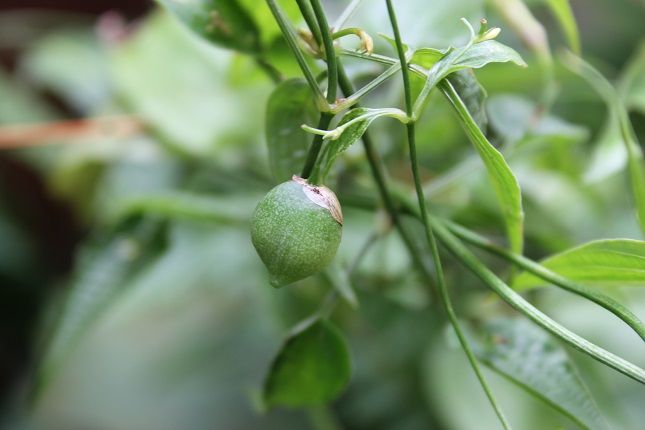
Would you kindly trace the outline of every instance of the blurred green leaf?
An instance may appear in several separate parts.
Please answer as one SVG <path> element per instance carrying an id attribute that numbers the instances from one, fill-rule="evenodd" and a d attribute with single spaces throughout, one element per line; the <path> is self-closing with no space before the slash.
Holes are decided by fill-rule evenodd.
<path id="1" fill-rule="evenodd" d="M 485 340 L 481 343 L 475 342 L 475 353 L 482 362 L 535 396 L 543 400 L 553 407 L 571 418 L 583 428 L 593 430 L 606 430 L 608 427 L 588 389 L 580 377 L 577 370 L 562 346 L 541 329 L 523 319 L 499 318 L 484 325 Z"/>
<path id="2" fill-rule="evenodd" d="M 198 35 L 211 42 L 223 47 L 257 55 L 261 48 L 259 31 L 255 23 L 245 9 L 235 0 L 156 0 L 161 4 Z"/>
<path id="3" fill-rule="evenodd" d="M 570 49 L 576 53 L 580 53 L 580 38 L 577 24 L 569 0 L 544 0 L 555 17 L 563 31 Z"/>
<path id="4" fill-rule="evenodd" d="M 626 109 L 616 90 L 607 79 L 590 64 L 574 54 L 569 52 L 564 52 L 562 56 L 564 63 L 575 73 L 588 82 L 603 99 L 609 108 L 611 120 L 617 122 L 619 132 L 627 154 L 627 166 L 637 219 L 639 220 L 642 232 L 645 233 L 645 163 L 642 150 L 637 141 Z"/>
<path id="5" fill-rule="evenodd" d="M 487 95 L 485 90 L 478 81 L 472 69 L 464 69 L 451 74 L 447 78 L 453 86 L 464 103 L 477 125 L 485 135 L 488 125 L 488 120 L 485 105 Z"/>
<path id="6" fill-rule="evenodd" d="M 172 149 L 182 154 L 203 156 L 212 154 L 228 142 L 232 143 L 257 142 L 263 118 L 264 97 L 270 87 L 265 83 L 250 83 L 242 88 L 232 88 L 228 83 L 227 77 L 231 54 L 225 51 L 210 49 L 192 38 L 174 19 L 164 14 L 154 14 L 146 19 L 139 27 L 136 34 L 118 47 L 113 53 L 112 70 L 119 95 L 122 101 L 156 131 Z"/>
<path id="7" fill-rule="evenodd" d="M 642 40 L 636 51 L 632 56 L 622 75 L 618 89 L 622 99 L 624 100 L 628 110 L 635 109 L 645 116 L 645 41 Z"/>
<path id="8" fill-rule="evenodd" d="M 593 241 L 565 251 L 543 260 L 541 264 L 551 270 L 569 279 L 580 282 L 586 285 L 619 287 L 620 286 L 645 286 L 645 241 L 641 241 L 626 239 L 614 239 Z M 517 289 L 524 289 L 544 285 L 546 282 L 528 273 L 524 272 L 515 279 L 513 286 Z"/>
<path id="9" fill-rule="evenodd" d="M 340 331 L 329 321 L 322 319 L 309 320 L 304 327 L 299 327 L 289 337 L 274 360 L 265 381 L 264 390 L 264 400 L 268 406 L 280 406 L 299 407 L 323 404 L 333 400 L 343 391 L 350 378 L 350 359 L 347 343 Z"/>
<path id="10" fill-rule="evenodd" d="M 114 300 L 122 294 L 133 278 L 158 256 L 163 249 L 163 235 L 165 230 L 161 222 L 145 220 L 130 220 L 112 232 L 86 245 L 80 253 L 71 285 L 60 316 L 46 348 L 44 357 L 39 367 L 35 389 L 37 393 L 43 388 L 79 340 Z"/>
<path id="11" fill-rule="evenodd" d="M 506 94 L 501 94 L 490 98 L 487 103 L 487 107 L 491 128 L 504 139 L 505 143 L 513 144 L 523 140 L 535 137 L 542 137 L 547 138 L 547 142 L 552 143 L 560 142 L 565 143 L 576 143 L 586 138 L 589 134 L 587 129 L 579 125 L 571 123 L 551 114 L 540 114 L 538 105 L 534 102 L 518 95 Z"/>
<path id="12" fill-rule="evenodd" d="M 21 64 L 21 68 L 32 82 L 38 86 L 47 88 L 67 102 L 78 111 L 84 113 L 97 111 L 106 103 L 110 94 L 110 84 L 106 54 L 99 42 L 94 29 L 82 27 L 78 28 L 66 28 L 49 34 L 40 40 L 28 50 Z"/>
<path id="13" fill-rule="evenodd" d="M 16 124 L 33 122 L 47 120 L 58 117 L 56 111 L 42 100 L 42 98 L 30 87 L 23 82 L 14 79 L 0 66 L 0 125 Z"/>
<path id="14" fill-rule="evenodd" d="M 305 80 L 295 78 L 284 81 L 275 88 L 269 98 L 266 111 L 265 128 L 265 135 L 268 146 L 269 162 L 274 177 L 279 183 L 291 179 L 292 175 L 299 173 L 303 166 L 313 137 L 301 129 L 301 125 L 315 123 L 318 113 L 314 102 L 314 98 L 310 88 Z"/>
<path id="15" fill-rule="evenodd" d="M 340 265 L 336 258 L 327 269 L 323 272 L 325 277 L 329 280 L 333 287 L 338 293 L 353 309 L 357 309 L 359 305 L 358 299 L 352 285 L 350 277 L 347 270 Z"/>

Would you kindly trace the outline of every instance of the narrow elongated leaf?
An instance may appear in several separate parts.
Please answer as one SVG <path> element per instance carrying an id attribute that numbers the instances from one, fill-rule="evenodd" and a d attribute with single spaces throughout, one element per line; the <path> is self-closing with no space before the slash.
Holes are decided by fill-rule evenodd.
<path id="1" fill-rule="evenodd" d="M 324 404 L 336 398 L 344 389 L 350 378 L 350 359 L 347 344 L 341 332 L 329 321 L 322 319 L 314 319 L 290 335 L 274 360 L 265 381 L 263 396 L 267 406 L 281 406 L 298 407 Z"/>
<path id="2" fill-rule="evenodd" d="M 292 175 L 298 173 L 304 164 L 307 153 L 312 140 L 311 136 L 300 127 L 303 124 L 316 122 L 317 112 L 313 95 L 310 88 L 305 80 L 297 78 L 284 81 L 276 87 L 269 98 L 266 111 L 265 130 L 268 149 L 270 167 L 274 177 L 279 183 L 290 179 Z"/>
<path id="3" fill-rule="evenodd" d="M 141 221 L 139 222 L 130 222 L 108 237 L 91 244 L 83 251 L 61 314 L 51 338 L 38 374 L 38 389 L 42 388 L 64 358 L 71 351 L 82 336 L 116 297 L 122 293 L 127 281 L 137 274 L 146 263 L 153 260 L 162 249 L 161 235 L 164 229 L 159 222 Z"/>
<path id="4" fill-rule="evenodd" d="M 627 165 L 633 199 L 637 218 L 640 223 L 641 229 L 645 234 L 645 164 L 642 151 L 637 140 L 626 109 L 616 90 L 599 71 L 581 58 L 570 52 L 564 52 L 563 57 L 564 63 L 574 72 L 587 81 L 603 99 L 607 105 L 613 120 L 617 122 L 621 138 L 624 144 L 627 155 Z"/>
<path id="5" fill-rule="evenodd" d="M 442 89 L 455 109 L 461 120 L 463 126 L 484 164 L 500 205 L 505 223 L 507 235 L 511 250 L 521 255 L 523 247 L 523 228 L 524 216 L 522 205 L 521 189 L 517 180 L 503 156 L 488 140 L 476 124 L 463 102 L 450 84 L 444 81 L 441 85 Z"/>
<path id="6" fill-rule="evenodd" d="M 156 0 L 166 8 L 181 21 L 197 34 L 208 41 L 223 47 L 248 53 L 258 53 L 260 49 L 260 35 L 257 26 L 245 9 L 235 0 Z"/>
<path id="7" fill-rule="evenodd" d="M 645 286 L 645 241 L 625 239 L 593 241 L 552 256 L 542 261 L 542 265 L 567 278 L 592 286 Z M 524 289 L 544 285 L 544 281 L 528 273 L 524 272 L 515 278 L 514 287 L 518 289 Z"/>
<path id="8" fill-rule="evenodd" d="M 464 69 L 451 74 L 447 78 L 453 86 L 465 105 L 478 126 L 485 134 L 488 126 L 488 119 L 486 111 L 485 102 L 487 96 L 486 92 L 477 79 L 474 73 L 471 69 Z"/>
<path id="9" fill-rule="evenodd" d="M 475 343 L 475 353 L 483 363 L 577 422 L 583 428 L 593 430 L 606 430 L 607 425 L 596 404 L 563 347 L 554 341 L 547 333 L 524 319 L 495 319 L 484 326 L 486 337 L 484 341 Z"/>

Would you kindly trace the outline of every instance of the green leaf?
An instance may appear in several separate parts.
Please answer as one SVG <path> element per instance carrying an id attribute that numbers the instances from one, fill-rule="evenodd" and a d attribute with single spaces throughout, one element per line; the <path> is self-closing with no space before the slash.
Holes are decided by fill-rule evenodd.
<path id="1" fill-rule="evenodd" d="M 520 185 L 503 156 L 488 140 L 477 125 L 464 104 L 452 86 L 445 81 L 440 84 L 442 89 L 455 109 L 471 141 L 475 147 L 486 168 L 487 172 L 496 194 L 502 213 L 511 250 L 522 255 L 523 243 L 524 217 Z"/>
<path id="2" fill-rule="evenodd" d="M 167 14 L 156 13 L 146 18 L 140 25 L 136 33 L 112 51 L 111 71 L 119 99 L 152 129 L 162 142 L 181 154 L 208 157 L 224 145 L 259 141 L 258 134 L 263 122 L 264 100 L 271 88 L 257 83 L 235 88 L 230 85 L 230 63 L 233 53 L 229 51 L 211 49 L 182 28 L 181 24 Z"/>
<path id="3" fill-rule="evenodd" d="M 484 325 L 485 339 L 482 343 L 475 343 L 475 354 L 486 365 L 507 378 L 528 392 L 544 401 L 572 419 L 583 428 L 591 430 L 602 430 L 608 427 L 588 389 L 580 377 L 576 368 L 561 345 L 545 332 L 524 319 L 499 318 Z"/>
<path id="4" fill-rule="evenodd" d="M 645 165 L 642 151 L 637 140 L 626 109 L 617 92 L 604 76 L 588 63 L 581 58 L 570 52 L 565 52 L 562 57 L 565 64 L 572 71 L 588 82 L 604 100 L 607 105 L 611 115 L 610 120 L 617 122 L 620 133 L 627 155 L 627 164 L 634 204 L 636 211 L 636 216 L 640 223 L 641 229 L 645 234 Z"/>
<path id="5" fill-rule="evenodd" d="M 628 110 L 636 110 L 645 116 L 645 40 L 639 46 L 631 58 L 622 75 L 619 86 L 619 90 L 621 97 L 624 101 Z"/>
<path id="6" fill-rule="evenodd" d="M 489 115 L 490 125 L 497 135 L 501 136 L 507 144 L 513 144 L 526 140 L 535 141 L 531 138 L 541 138 L 550 143 L 574 143 L 583 141 L 589 134 L 587 129 L 579 125 L 568 122 L 556 116 L 549 114 L 540 115 L 538 121 L 535 120 L 536 114 L 540 108 L 537 104 L 526 98 L 509 94 L 501 94 L 490 98 L 487 103 L 487 111 Z"/>
<path id="7" fill-rule="evenodd" d="M 241 51 L 246 53 L 257 54 L 261 48 L 259 31 L 254 21 L 244 8 L 235 0 L 156 0 L 198 35 L 210 42 L 225 48 Z"/>
<path id="8" fill-rule="evenodd" d="M 95 112 L 104 107 L 109 96 L 109 77 L 107 59 L 104 48 L 99 42 L 95 29 L 91 27 L 75 27 L 71 26 L 51 33 L 40 39 L 26 52 L 20 69 L 29 76 L 31 82 L 47 88 L 66 101 L 80 112 Z"/>
<path id="9" fill-rule="evenodd" d="M 346 150 L 364 134 L 371 122 L 380 117 L 392 117 L 398 119 L 402 122 L 407 121 L 407 114 L 399 109 L 393 108 L 374 109 L 366 108 L 355 108 L 348 111 L 335 129 L 327 132 L 319 131 L 324 133 L 325 137 L 328 142 L 325 148 L 321 164 L 322 173 L 321 178 L 325 178 L 331 167 L 338 156 Z"/>
<path id="10" fill-rule="evenodd" d="M 527 65 L 518 53 L 513 49 L 494 40 L 487 40 L 468 47 L 462 55 L 455 55 L 450 68 L 453 72 L 462 68 L 480 68 L 491 63 L 495 63 L 512 62 L 521 67 L 526 67 Z"/>
<path id="11" fill-rule="evenodd" d="M 74 273 L 72 283 L 61 314 L 50 339 L 42 362 L 39 368 L 36 389 L 41 390 L 58 367 L 84 334 L 106 309 L 121 294 L 132 279 L 149 263 L 155 259 L 163 249 L 163 226 L 159 221 L 133 221 L 125 223 L 106 237 L 97 239 L 86 246 L 82 251 Z"/>
<path id="12" fill-rule="evenodd" d="M 387 41 L 390 46 L 395 50 L 395 53 L 397 51 L 397 47 L 396 40 L 392 37 L 383 33 L 378 33 L 378 35 L 386 41 Z M 409 46 L 404 43 L 402 44 L 404 52 L 407 53 L 409 50 Z"/>
<path id="13" fill-rule="evenodd" d="M 554 15 L 563 31 L 570 49 L 574 52 L 580 54 L 580 39 L 578 27 L 569 0 L 545 0 L 545 1 L 552 13 Z"/>
<path id="14" fill-rule="evenodd" d="M 526 68 L 526 64 L 519 54 L 513 49 L 494 40 L 487 40 L 482 42 L 464 45 L 465 46 L 450 50 L 429 69 L 426 81 L 422 90 L 415 103 L 414 110 L 415 114 L 418 115 L 427 101 L 427 97 L 431 90 L 443 79 L 449 75 L 460 70 L 470 68 L 480 68 L 490 63 L 512 62 Z"/>
<path id="15" fill-rule="evenodd" d="M 263 395 L 266 405 L 270 407 L 275 406 L 302 407 L 323 404 L 333 400 L 343 391 L 350 378 L 350 360 L 347 343 L 339 330 L 329 321 L 322 319 L 313 319 L 290 335 L 274 360 L 265 381 Z"/>
<path id="16" fill-rule="evenodd" d="M 437 62 L 445 56 L 449 52 L 431 48 L 420 48 L 415 50 L 412 56 L 409 61 L 409 63 L 414 65 L 418 65 L 424 68 L 429 69 Z"/>
<path id="17" fill-rule="evenodd" d="M 485 90 L 478 81 L 472 69 L 464 69 L 456 72 L 448 76 L 448 79 L 455 89 L 457 93 L 463 101 L 478 127 L 485 133 L 488 126 L 488 119 L 485 104 L 487 94 Z"/>
<path id="18" fill-rule="evenodd" d="M 640 241 L 627 239 L 596 240 L 554 255 L 542 261 L 542 265 L 564 277 L 591 286 L 645 286 L 645 241 Z M 513 285 L 517 289 L 524 289 L 544 285 L 544 281 L 526 272 L 524 272 L 517 276 Z"/>
<path id="19" fill-rule="evenodd" d="M 359 305 L 358 299 L 352 285 L 349 273 L 346 269 L 339 264 L 337 260 L 334 260 L 328 268 L 323 273 L 330 283 L 338 293 L 353 309 L 357 309 Z"/>
<path id="20" fill-rule="evenodd" d="M 279 183 L 290 179 L 292 175 L 298 173 L 304 164 L 311 141 L 311 136 L 301 128 L 301 124 L 314 123 L 317 118 L 317 112 L 312 91 L 304 79 L 294 78 L 283 82 L 275 88 L 268 100 L 265 124 L 265 135 L 268 146 L 269 162 L 273 176 Z"/>

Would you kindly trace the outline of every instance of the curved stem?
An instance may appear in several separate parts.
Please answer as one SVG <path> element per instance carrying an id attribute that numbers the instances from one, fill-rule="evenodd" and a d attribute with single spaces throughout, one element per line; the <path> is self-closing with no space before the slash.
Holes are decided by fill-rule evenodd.
<path id="1" fill-rule="evenodd" d="M 561 288 L 585 298 L 607 309 L 631 327 L 641 338 L 645 341 L 645 327 L 638 317 L 632 312 L 620 303 L 608 296 L 563 277 L 534 261 L 525 257 L 498 246 L 486 238 L 462 226 L 447 220 L 441 220 L 448 230 L 460 239 L 500 257 L 536 276 Z"/>
<path id="2" fill-rule="evenodd" d="M 427 240 L 430 247 L 436 273 L 436 281 L 442 301 L 450 322 L 453 327 L 466 356 L 502 425 L 506 430 L 511 428 L 481 371 L 480 367 L 468 342 L 460 327 L 458 319 L 454 311 L 444 277 L 441 260 L 436 240 L 429 219 L 427 207 L 419 172 L 415 140 L 415 123 L 411 121 L 406 124 L 408 144 L 409 144 L 410 158 L 418 203 Z M 392 5 L 391 0 L 386 0 L 388 12 L 394 34 L 400 64 L 407 67 L 401 67 L 403 82 L 406 109 L 408 116 L 412 115 L 413 107 L 409 77 L 405 53 L 399 31 L 395 13 Z"/>

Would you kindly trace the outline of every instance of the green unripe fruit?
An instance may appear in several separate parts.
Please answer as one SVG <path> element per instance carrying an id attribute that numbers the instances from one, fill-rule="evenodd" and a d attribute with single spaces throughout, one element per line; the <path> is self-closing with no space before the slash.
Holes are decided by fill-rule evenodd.
<path id="1" fill-rule="evenodd" d="M 270 273 L 270 283 L 275 287 L 280 287 L 305 278 L 322 270 L 332 261 L 340 244 L 342 229 L 342 215 L 338 201 L 334 193 L 326 187 L 309 185 L 304 179 L 294 176 L 292 180 L 281 184 L 272 189 L 260 202 L 256 208 L 251 221 L 251 236 L 254 247 Z"/>

